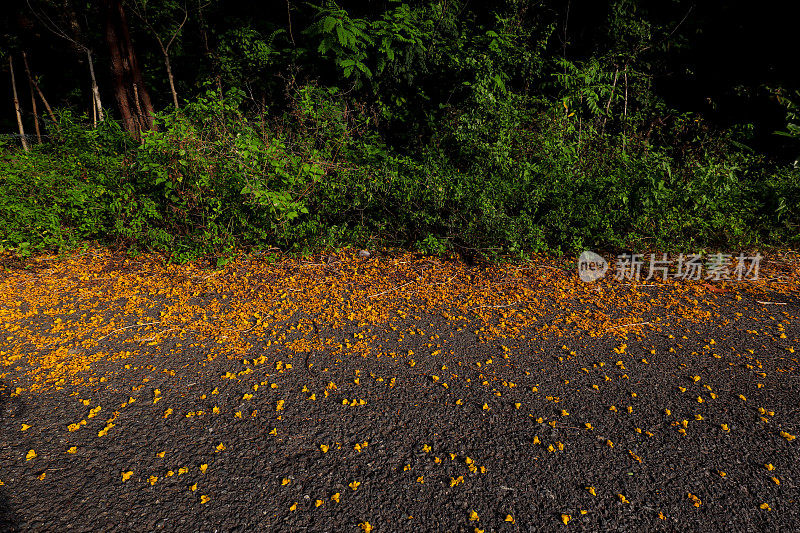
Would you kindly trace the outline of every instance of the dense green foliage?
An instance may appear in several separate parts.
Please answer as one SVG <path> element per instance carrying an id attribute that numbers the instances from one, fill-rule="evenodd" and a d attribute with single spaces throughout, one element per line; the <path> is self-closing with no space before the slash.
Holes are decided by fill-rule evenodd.
<path id="1" fill-rule="evenodd" d="M 598 248 L 672 249 L 724 248 L 795 244 L 800 240 L 800 170 L 749 147 L 748 124 L 722 129 L 697 113 L 670 106 L 653 85 L 654 74 L 691 40 L 681 29 L 681 9 L 647 12 L 644 2 L 610 1 L 602 33 L 592 53 L 567 55 L 557 41 L 561 29 L 549 12 L 523 1 L 499 2 L 471 10 L 467 4 L 389 2 L 378 12 L 362 13 L 332 3 L 302 7 L 291 29 L 265 21 L 218 28 L 207 77 L 180 82 L 182 108 L 158 113 L 156 130 L 145 132 L 138 143 L 111 116 L 92 129 L 86 119 L 63 107 L 57 125 L 49 124 L 50 142 L 26 151 L 0 145 L 0 246 L 24 255 L 37 250 L 68 247 L 90 239 L 167 252 L 177 261 L 202 255 L 223 256 L 242 246 L 302 251 L 324 246 L 409 246 L 433 253 L 448 251 L 488 255 Z M 781 95 L 788 114 L 784 133 L 798 141 L 798 106 Z M 160 13 L 175 18 L 175 3 L 165 3 Z"/>

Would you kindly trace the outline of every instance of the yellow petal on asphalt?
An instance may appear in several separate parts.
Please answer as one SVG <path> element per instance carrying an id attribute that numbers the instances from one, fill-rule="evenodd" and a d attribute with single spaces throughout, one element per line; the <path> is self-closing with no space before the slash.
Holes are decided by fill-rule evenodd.
<path id="1" fill-rule="evenodd" d="M 73 454 L 77 452 L 77 447 L 75 446 L 73 446 L 69 448 L 66 453 Z"/>
<path id="2" fill-rule="evenodd" d="M 133 475 L 133 471 L 129 471 L 125 472 L 122 472 L 121 475 L 123 483 L 125 481 L 126 481 Z"/>
<path id="3" fill-rule="evenodd" d="M 210 501 L 210 497 L 206 495 L 201 495 L 201 496 L 200 500 L 201 504 L 205 504 L 209 502 Z"/>
<path id="4" fill-rule="evenodd" d="M 201 473 L 205 474 L 207 470 L 208 466 L 207 464 L 201 464 L 199 468 L 200 468 Z"/>
<path id="5" fill-rule="evenodd" d="M 38 456 L 37 455 L 36 452 L 32 449 L 28 451 L 28 452 L 26 455 L 26 461 L 29 461 L 33 459 Z"/>

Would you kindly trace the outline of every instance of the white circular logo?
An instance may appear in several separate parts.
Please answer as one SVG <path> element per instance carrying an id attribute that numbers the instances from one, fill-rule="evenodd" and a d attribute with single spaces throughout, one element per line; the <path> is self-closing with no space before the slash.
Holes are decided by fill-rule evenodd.
<path id="1" fill-rule="evenodd" d="M 580 254 L 578 261 L 578 273 L 581 280 L 588 283 L 598 280 L 603 278 L 608 270 L 608 263 L 603 257 L 591 251 L 585 251 Z"/>

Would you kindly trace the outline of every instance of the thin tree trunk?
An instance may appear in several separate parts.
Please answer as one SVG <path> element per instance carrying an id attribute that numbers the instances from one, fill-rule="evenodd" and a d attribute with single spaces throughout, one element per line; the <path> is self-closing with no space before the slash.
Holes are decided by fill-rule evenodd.
<path id="1" fill-rule="evenodd" d="M 92 92 L 96 108 L 98 121 L 102 122 L 104 118 L 102 104 L 101 102 L 99 88 L 97 84 L 94 68 L 91 49 L 86 48 L 86 50 L 90 72 L 92 87 Z"/>
<path id="2" fill-rule="evenodd" d="M 623 152 L 627 151 L 626 150 L 627 120 L 628 98 L 628 77 L 627 75 L 628 65 L 626 64 L 624 72 L 624 83 L 625 87 L 624 92 L 624 98 L 623 121 Z"/>
<path id="3" fill-rule="evenodd" d="M 137 85 L 136 83 L 133 83 L 134 100 L 136 107 L 137 112 L 140 117 L 142 114 L 142 110 L 139 101 L 139 97 Z M 140 128 L 139 135 L 141 138 L 141 133 L 142 129 Z"/>
<path id="4" fill-rule="evenodd" d="M 609 98 L 605 107 L 606 116 L 604 116 L 602 126 L 603 132 L 605 128 L 608 115 L 615 91 L 616 86 L 618 80 L 619 70 L 620 69 L 616 68 L 612 85 L 612 87 Z"/>
<path id="5" fill-rule="evenodd" d="M 96 128 L 97 124 L 97 106 L 95 100 L 93 96 L 91 103 L 92 115 L 93 124 L 93 128 Z"/>
<path id="6" fill-rule="evenodd" d="M 34 119 L 35 130 L 37 137 L 38 143 L 42 144 L 42 139 L 37 108 L 35 95 L 33 82 L 27 59 L 26 53 L 23 50 L 22 54 L 24 65 L 24 67 L 29 84 L 30 93 L 32 108 Z"/>
<path id="7" fill-rule="evenodd" d="M 169 54 L 167 50 L 162 50 L 164 57 L 165 64 L 169 83 L 174 105 L 175 109 L 179 109 L 178 99 L 175 87 L 174 79 L 169 58 Z"/>
<path id="8" fill-rule="evenodd" d="M 40 88 L 37 81 L 34 79 L 32 79 L 33 84 L 49 115 L 54 124 L 58 126 L 58 122 L 55 116 L 53 111 Z"/>
<path id="9" fill-rule="evenodd" d="M 17 122 L 21 139 L 22 146 L 25 151 L 29 150 L 25 135 L 24 128 L 22 120 L 21 111 L 16 85 L 13 64 L 13 60 L 11 55 L 9 55 L 9 65 L 13 95 L 13 99 L 16 115 Z"/>

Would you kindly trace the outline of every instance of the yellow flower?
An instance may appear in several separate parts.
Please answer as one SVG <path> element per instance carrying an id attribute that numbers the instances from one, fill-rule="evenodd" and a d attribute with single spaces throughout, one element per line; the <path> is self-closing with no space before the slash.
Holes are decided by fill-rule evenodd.
<path id="1" fill-rule="evenodd" d="M 325 444 L 321 444 L 323 445 L 320 445 L 320 448 L 323 453 L 327 453 L 329 449 L 329 446 Z"/>
<path id="2" fill-rule="evenodd" d="M 37 455 L 36 453 L 32 448 L 26 455 L 26 461 L 29 461 L 33 459 L 38 456 Z"/>
<path id="3" fill-rule="evenodd" d="M 320 506 L 324 503 L 323 500 L 317 499 L 315 502 L 315 507 L 319 507 Z"/>
<path id="4" fill-rule="evenodd" d="M 506 522 L 510 522 L 510 523 L 514 524 L 515 522 L 514 518 L 509 514 L 510 515 L 507 515 L 504 521 Z"/>
<path id="5" fill-rule="evenodd" d="M 702 501 L 695 495 L 691 493 L 688 493 L 687 496 L 689 499 L 693 501 L 694 506 L 699 508 L 702 504 Z"/>
<path id="6" fill-rule="evenodd" d="M 291 481 L 291 480 L 287 478 L 283 478 L 281 484 L 283 486 L 288 485 Z"/>
<path id="7" fill-rule="evenodd" d="M 210 497 L 206 495 L 201 495 L 201 496 L 200 500 L 201 504 L 205 504 L 209 502 L 210 501 Z"/>
<path id="8" fill-rule="evenodd" d="M 568 524 L 571 519 L 571 515 L 567 514 L 561 514 L 561 519 L 563 524 L 566 525 Z"/>
<path id="9" fill-rule="evenodd" d="M 337 503 L 339 503 L 340 499 L 340 492 L 339 494 L 338 492 L 331 496 L 331 500 Z"/>
<path id="10" fill-rule="evenodd" d="M 25 424 L 23 423 L 21 427 L 21 431 L 25 431 L 31 427 L 33 427 L 27 424 Z"/>
<path id="11" fill-rule="evenodd" d="M 77 452 L 77 447 L 75 446 L 69 447 L 66 453 L 73 454 Z"/>
<path id="12" fill-rule="evenodd" d="M 155 485 L 158 479 L 158 477 L 154 476 L 150 476 L 148 480 L 151 485 Z"/>
<path id="13" fill-rule="evenodd" d="M 596 489 L 592 486 L 588 486 L 590 487 L 587 487 L 588 492 L 593 496 L 596 496 Z"/>
<path id="14" fill-rule="evenodd" d="M 358 524 L 364 533 L 369 533 L 371 532 L 373 528 L 370 524 L 371 523 L 364 521 L 366 522 L 360 523 Z"/>
<path id="15" fill-rule="evenodd" d="M 123 483 L 125 481 L 126 481 L 133 475 L 133 471 L 129 471 L 125 472 L 122 472 L 121 475 Z"/>
<path id="16" fill-rule="evenodd" d="M 201 473 L 205 474 L 208 468 L 208 464 L 201 464 L 199 468 L 200 468 Z"/>
<path id="17" fill-rule="evenodd" d="M 284 400 L 278 400 L 277 403 L 276 407 L 276 411 L 280 411 L 284 409 Z"/>
<path id="18" fill-rule="evenodd" d="M 190 486 L 190 490 L 194 492 L 195 491 L 197 490 L 197 483 L 194 483 L 194 484 Z"/>
<path id="19" fill-rule="evenodd" d="M 349 486 L 353 491 L 357 490 L 361 483 L 357 481 L 354 481 L 350 483 Z"/>
<path id="20" fill-rule="evenodd" d="M 290 506 L 289 510 L 291 511 L 295 511 L 297 507 L 297 502 L 295 502 Z"/>
<path id="21" fill-rule="evenodd" d="M 215 451 L 218 452 L 224 451 L 226 449 L 223 443 L 220 443 L 220 444 L 216 446 Z"/>
<path id="22" fill-rule="evenodd" d="M 477 512 L 475 510 L 471 510 L 469 514 L 469 520 L 472 521 L 477 521 L 479 520 L 479 516 Z"/>

